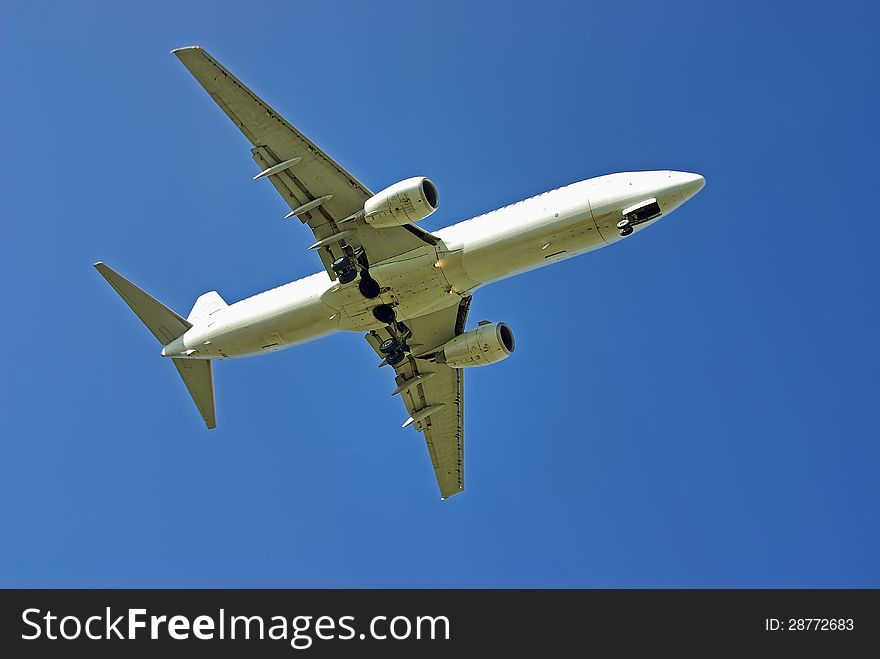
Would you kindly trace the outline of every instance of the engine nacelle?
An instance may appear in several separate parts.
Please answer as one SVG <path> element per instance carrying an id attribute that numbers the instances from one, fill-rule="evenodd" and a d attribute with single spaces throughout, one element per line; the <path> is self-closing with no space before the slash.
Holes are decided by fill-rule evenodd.
<path id="1" fill-rule="evenodd" d="M 427 177 L 414 177 L 399 182 L 383 190 L 366 201 L 364 208 L 364 220 L 373 227 L 382 228 L 402 225 L 419 221 L 429 216 L 438 208 L 439 198 L 436 186 Z"/>
<path id="2" fill-rule="evenodd" d="M 453 368 L 462 368 L 487 365 L 503 360 L 513 352 L 515 344 L 513 334 L 508 325 L 504 323 L 488 323 L 481 325 L 474 329 L 458 335 L 442 346 L 436 355 L 437 361 Z"/>

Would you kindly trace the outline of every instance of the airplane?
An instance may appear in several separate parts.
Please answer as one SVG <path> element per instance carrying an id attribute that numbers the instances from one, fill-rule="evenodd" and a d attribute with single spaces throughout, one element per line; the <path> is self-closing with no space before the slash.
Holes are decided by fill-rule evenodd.
<path id="1" fill-rule="evenodd" d="M 515 349 L 514 333 L 506 323 L 482 321 L 467 331 L 466 322 L 474 293 L 484 285 L 625 240 L 670 214 L 702 189 L 706 180 L 699 174 L 676 171 L 647 171 L 616 173 L 569 184 L 430 233 L 416 224 L 438 210 L 439 196 L 436 185 L 423 175 L 409 178 L 375 193 L 337 163 L 198 45 L 172 51 L 252 144 L 251 154 L 259 169 L 253 179 L 269 181 L 291 209 L 285 219 L 296 217 L 313 231 L 315 242 L 310 246 L 324 265 L 320 272 L 228 305 L 215 290 L 201 295 L 185 319 L 101 262 L 93 265 L 162 344 L 161 355 L 174 363 L 208 429 L 216 426 L 212 365 L 213 361 L 269 353 L 340 331 L 365 332 L 366 341 L 395 376 L 393 395 L 401 398 L 409 415 L 402 427 L 412 426 L 424 435 L 442 500 L 464 490 L 464 370 L 505 360 Z"/>

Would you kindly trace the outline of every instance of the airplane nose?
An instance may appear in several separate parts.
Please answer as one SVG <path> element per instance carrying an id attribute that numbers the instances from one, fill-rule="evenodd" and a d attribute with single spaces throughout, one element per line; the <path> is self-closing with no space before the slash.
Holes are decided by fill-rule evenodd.
<path id="1" fill-rule="evenodd" d="M 678 178 L 678 185 L 679 191 L 682 197 L 682 202 L 686 201 L 698 193 L 705 186 L 705 178 L 699 174 L 683 172 L 680 172 Z"/>

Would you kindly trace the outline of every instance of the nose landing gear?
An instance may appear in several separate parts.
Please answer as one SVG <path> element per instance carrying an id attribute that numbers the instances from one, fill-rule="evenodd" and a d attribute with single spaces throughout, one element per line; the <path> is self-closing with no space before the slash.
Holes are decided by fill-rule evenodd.
<path id="1" fill-rule="evenodd" d="M 627 236 L 633 233 L 633 226 L 640 224 L 659 218 L 662 214 L 662 210 L 656 198 L 650 198 L 622 210 L 622 219 L 616 224 L 621 236 Z"/>

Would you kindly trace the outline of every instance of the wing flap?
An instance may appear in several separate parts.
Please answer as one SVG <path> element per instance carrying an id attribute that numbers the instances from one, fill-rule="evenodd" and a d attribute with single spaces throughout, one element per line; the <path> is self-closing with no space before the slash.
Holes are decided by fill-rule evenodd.
<path id="1" fill-rule="evenodd" d="M 419 411 L 442 405 L 438 410 L 413 424 L 424 436 L 441 494 L 444 499 L 464 490 L 464 422 L 463 371 L 414 359 L 398 370 L 403 375 L 410 378 L 417 372 L 421 374 L 434 373 L 433 377 L 422 381 L 404 394 L 404 404 L 412 416 L 419 416 Z"/>

